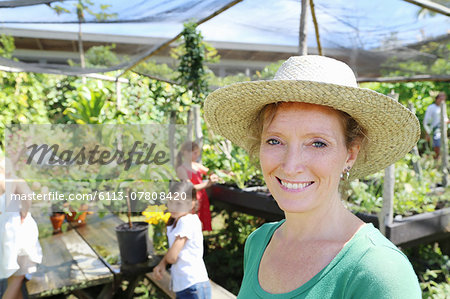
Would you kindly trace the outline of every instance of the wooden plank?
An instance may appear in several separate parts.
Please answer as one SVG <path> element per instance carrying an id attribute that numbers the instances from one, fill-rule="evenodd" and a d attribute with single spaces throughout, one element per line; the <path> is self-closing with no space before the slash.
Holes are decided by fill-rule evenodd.
<path id="1" fill-rule="evenodd" d="M 113 263 L 112 259 L 120 256 L 117 238 L 115 231 L 115 227 L 124 222 L 114 215 L 110 214 L 100 218 L 97 214 L 87 215 L 87 225 L 77 227 L 76 230 L 80 235 L 95 251 L 98 254 L 107 262 L 107 266 L 109 267 L 116 273 L 120 272 L 120 265 Z"/>
<path id="2" fill-rule="evenodd" d="M 404 82 L 422 82 L 426 81 L 439 82 L 450 82 L 450 75 L 413 75 L 415 76 L 410 76 L 406 77 L 402 76 L 392 77 L 380 77 L 376 78 L 362 77 L 358 77 L 357 80 L 358 83 L 373 82 L 397 83 Z"/>
<path id="3" fill-rule="evenodd" d="M 103 259 L 110 255 L 119 255 L 119 251 L 116 234 L 115 233 L 115 227 L 124 222 L 114 215 L 110 214 L 102 218 L 95 214 L 93 215 L 89 215 L 87 221 L 87 225 L 75 228 L 76 230 L 87 243 L 92 246 L 97 253 L 102 255 Z M 147 273 L 146 276 L 154 284 L 164 292 L 169 298 L 175 298 L 175 293 L 169 289 L 171 279 L 170 275 L 167 271 L 161 281 L 155 280 L 151 273 Z M 212 298 L 218 299 L 237 298 L 233 294 L 210 280 L 212 289 Z M 120 265 L 109 265 L 116 273 L 120 273 Z M 136 265 L 136 270 L 139 270 L 140 265 Z"/>
<path id="4" fill-rule="evenodd" d="M 449 238 L 450 236 L 450 207 L 432 212 L 420 214 L 404 218 L 403 220 L 397 220 L 393 223 L 387 226 L 387 236 L 395 245 L 401 245 L 420 240 L 426 240 Z"/>
<path id="5" fill-rule="evenodd" d="M 74 290 L 111 282 L 113 278 L 111 271 L 99 260 L 96 254 L 73 229 L 64 233 L 40 239 L 41 246 L 43 251 L 43 261 L 38 267 L 38 271 L 34 274 L 32 279 L 27 282 L 27 287 L 30 297 L 35 297 L 53 295 L 63 293 L 68 293 Z"/>
<path id="6" fill-rule="evenodd" d="M 277 221 L 284 218 L 284 213 L 278 206 L 276 202 L 270 194 L 259 192 L 249 192 L 239 189 L 216 184 L 215 184 L 207 191 L 210 192 L 210 196 L 209 196 L 211 203 L 218 207 L 234 210 L 264 218 L 270 221 Z"/>
<path id="7" fill-rule="evenodd" d="M 224 288 L 217 284 L 211 280 L 210 280 L 212 292 L 212 298 L 217 299 L 235 299 L 236 297 L 236 296 Z"/>
<path id="8" fill-rule="evenodd" d="M 154 274 L 150 273 L 146 274 L 146 277 L 155 285 L 166 294 L 169 298 L 173 299 L 177 298 L 174 292 L 170 290 L 171 278 L 170 274 L 166 271 L 161 280 L 156 280 L 153 275 Z"/>
<path id="9" fill-rule="evenodd" d="M 175 299 L 176 297 L 175 293 L 170 290 L 171 277 L 169 273 L 165 272 L 162 280 L 156 280 L 151 272 L 145 276 L 169 297 Z M 217 299 L 234 299 L 237 297 L 227 290 L 211 280 L 210 279 L 212 298 Z"/>
<path id="10" fill-rule="evenodd" d="M 438 3 L 432 2 L 434 1 L 424 0 L 403 0 L 405 1 L 416 5 L 421 7 L 443 15 L 450 16 L 450 8 L 447 7 Z"/>

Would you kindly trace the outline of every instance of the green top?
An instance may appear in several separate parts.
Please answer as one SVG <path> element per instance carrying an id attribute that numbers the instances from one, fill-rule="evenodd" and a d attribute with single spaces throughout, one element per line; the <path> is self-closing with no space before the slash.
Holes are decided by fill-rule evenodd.
<path id="1" fill-rule="evenodd" d="M 421 298 L 421 292 L 418 280 L 411 265 L 406 256 L 371 224 L 364 225 L 353 237 L 327 266 L 306 283 L 291 292 L 279 294 L 271 294 L 262 289 L 258 280 L 259 265 L 265 250 L 274 232 L 285 220 L 278 222 L 265 224 L 251 234 L 246 241 L 244 253 L 244 276 L 238 298 L 244 299 L 263 298 L 312 298 L 317 299 L 334 298 L 374 298 L 379 299 L 384 298 L 395 299 L 399 298 L 410 299 Z"/>

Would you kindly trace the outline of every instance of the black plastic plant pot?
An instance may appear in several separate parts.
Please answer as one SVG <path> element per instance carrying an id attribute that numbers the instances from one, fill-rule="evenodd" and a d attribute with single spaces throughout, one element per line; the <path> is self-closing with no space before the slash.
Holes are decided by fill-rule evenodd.
<path id="1" fill-rule="evenodd" d="M 144 222 L 132 222 L 133 225 L 131 229 L 128 223 L 123 223 L 119 225 L 115 228 L 119 246 L 121 260 L 123 264 L 136 264 L 146 262 L 148 258 L 149 247 L 148 228 L 148 223 Z"/>

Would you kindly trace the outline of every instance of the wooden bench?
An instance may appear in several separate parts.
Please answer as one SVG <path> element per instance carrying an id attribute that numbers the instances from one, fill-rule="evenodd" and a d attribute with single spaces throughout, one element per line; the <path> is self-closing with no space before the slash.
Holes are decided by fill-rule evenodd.
<path id="1" fill-rule="evenodd" d="M 28 293 L 31 298 L 67 293 L 87 288 L 92 286 L 103 285 L 113 282 L 114 277 L 110 270 L 99 258 L 96 253 L 80 236 L 75 230 L 70 230 L 60 234 L 40 239 L 43 255 L 43 262 L 38 266 L 38 270 L 33 276 L 31 280 L 26 283 Z"/>
<path id="2" fill-rule="evenodd" d="M 88 216 L 86 225 L 66 230 L 62 234 L 48 236 L 40 239 L 41 246 L 43 250 L 43 259 L 32 279 L 25 284 L 31 298 L 42 297 L 52 295 L 73 293 L 82 298 L 132 298 L 134 289 L 138 282 L 145 277 L 164 292 L 170 298 L 175 298 L 175 294 L 169 290 L 171 276 L 167 273 L 162 281 L 155 281 L 150 273 L 161 257 L 154 257 L 146 263 L 129 266 L 122 266 L 111 261 L 118 260 L 119 250 L 115 231 L 115 227 L 124 222 L 117 217 L 111 214 L 101 217 L 95 214 Z M 236 298 L 235 296 L 212 281 L 212 298 Z M 34 217 L 40 226 L 50 226 L 49 220 L 41 214 L 33 213 Z M 123 291 L 120 286 L 123 280 L 129 281 L 128 288 Z M 94 286 L 97 293 L 93 296 L 89 291 Z"/>
<path id="3" fill-rule="evenodd" d="M 169 285 L 170 287 L 170 282 L 171 278 L 170 273 L 166 272 L 162 280 L 155 280 L 152 274 L 153 273 L 149 273 L 145 276 L 154 283 L 159 288 L 169 297 L 173 299 L 177 298 L 176 297 L 174 292 L 170 290 Z M 236 296 L 216 283 L 211 280 L 210 280 L 212 296 L 213 299 L 234 299 L 237 297 Z"/>

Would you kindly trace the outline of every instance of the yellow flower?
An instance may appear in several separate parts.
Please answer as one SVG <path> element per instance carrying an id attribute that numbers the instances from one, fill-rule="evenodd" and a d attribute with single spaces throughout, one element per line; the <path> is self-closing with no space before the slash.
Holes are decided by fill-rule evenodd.
<path id="1" fill-rule="evenodd" d="M 170 213 L 165 213 L 166 207 L 163 205 L 156 206 L 152 205 L 147 207 L 145 211 L 142 212 L 142 215 L 146 217 L 145 221 L 149 223 L 154 225 L 158 225 L 161 222 L 167 223 L 170 217 Z"/>

